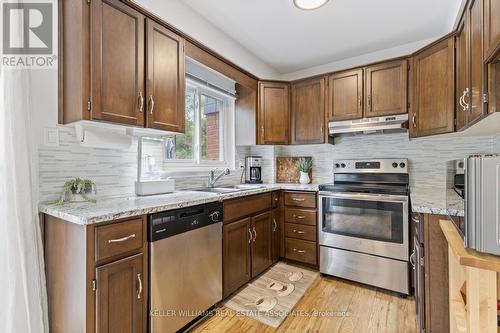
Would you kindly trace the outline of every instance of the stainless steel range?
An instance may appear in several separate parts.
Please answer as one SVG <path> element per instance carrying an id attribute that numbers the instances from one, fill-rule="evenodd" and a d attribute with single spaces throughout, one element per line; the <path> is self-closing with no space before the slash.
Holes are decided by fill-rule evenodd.
<path id="1" fill-rule="evenodd" d="M 319 185 L 319 217 L 320 269 L 321 273 L 327 274 L 375 286 L 409 295 L 409 215 L 408 163 L 406 159 L 381 159 L 377 160 L 343 160 L 334 162 L 334 184 Z"/>

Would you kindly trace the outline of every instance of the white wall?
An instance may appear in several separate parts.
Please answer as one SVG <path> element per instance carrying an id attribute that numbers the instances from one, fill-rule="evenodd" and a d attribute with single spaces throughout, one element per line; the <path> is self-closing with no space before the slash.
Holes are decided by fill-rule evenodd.
<path id="1" fill-rule="evenodd" d="M 354 57 L 306 69 L 295 72 L 281 75 L 281 80 L 289 81 L 330 72 L 346 69 L 388 59 L 408 55 L 429 44 L 442 36 L 437 36 L 439 37 L 419 41 L 383 50 L 361 55 Z"/>
<path id="2" fill-rule="evenodd" d="M 279 78 L 279 73 L 254 55 L 248 50 L 217 28 L 204 18 L 184 4 L 178 0 L 169 0 L 165 1 L 153 0 L 133 0 L 138 4 L 159 16 L 169 23 L 226 58 L 241 67 L 260 78 L 264 78 L 275 79 Z"/>

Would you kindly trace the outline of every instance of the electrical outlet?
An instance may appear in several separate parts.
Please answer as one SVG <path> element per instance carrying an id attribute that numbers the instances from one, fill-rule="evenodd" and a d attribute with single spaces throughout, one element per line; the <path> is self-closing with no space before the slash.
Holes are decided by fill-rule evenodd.
<path id="1" fill-rule="evenodd" d="M 49 128 L 47 127 L 43 129 L 44 137 L 44 145 L 46 146 L 50 146 L 55 147 L 59 146 L 59 133 L 58 128 Z"/>

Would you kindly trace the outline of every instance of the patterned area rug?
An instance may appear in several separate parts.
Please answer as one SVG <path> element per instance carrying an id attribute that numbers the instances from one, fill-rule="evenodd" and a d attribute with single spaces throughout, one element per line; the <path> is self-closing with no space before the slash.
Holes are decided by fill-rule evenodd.
<path id="1" fill-rule="evenodd" d="M 255 319 L 269 326 L 276 328 L 282 323 L 311 285 L 314 280 L 318 277 L 319 273 L 314 271 L 289 265 L 279 262 L 268 270 L 265 274 L 250 283 L 229 299 L 223 304 L 227 307 L 241 314 Z"/>

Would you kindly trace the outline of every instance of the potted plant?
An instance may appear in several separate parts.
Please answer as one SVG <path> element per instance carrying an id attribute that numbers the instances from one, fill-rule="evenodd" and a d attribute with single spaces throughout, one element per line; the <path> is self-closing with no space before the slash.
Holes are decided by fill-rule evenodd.
<path id="1" fill-rule="evenodd" d="M 300 173 L 300 177 L 299 180 L 300 184 L 309 184 L 311 180 L 310 181 L 309 173 L 312 167 L 312 160 L 308 160 L 304 158 L 301 158 L 297 161 L 296 166 L 297 168 Z"/>
<path id="2" fill-rule="evenodd" d="M 97 193 L 95 184 L 93 181 L 86 179 L 75 178 L 64 183 L 62 192 L 59 200 L 56 204 L 62 204 L 65 202 L 79 202 L 86 201 L 96 203 L 96 199 L 90 196 Z"/>

